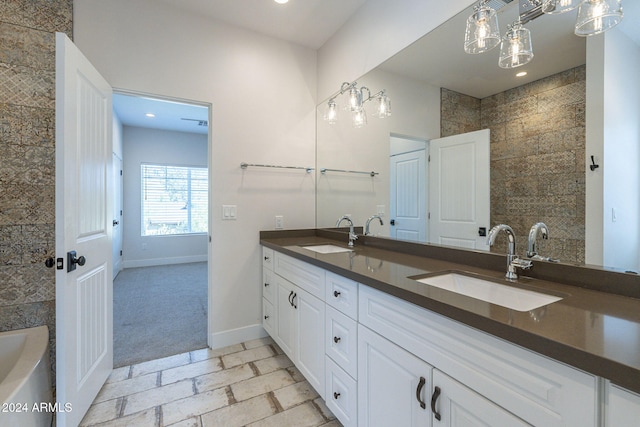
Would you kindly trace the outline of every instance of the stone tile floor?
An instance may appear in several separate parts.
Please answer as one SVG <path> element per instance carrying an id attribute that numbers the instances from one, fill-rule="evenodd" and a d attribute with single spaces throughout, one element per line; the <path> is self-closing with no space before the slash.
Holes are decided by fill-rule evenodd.
<path id="1" fill-rule="evenodd" d="M 196 427 L 232 427 L 237 426 L 272 427 L 341 427 L 317 393 L 270 338 L 263 338 L 217 350 L 203 349 L 115 369 L 98 395 L 83 420 L 80 426 L 137 427 L 155 426 Z"/>

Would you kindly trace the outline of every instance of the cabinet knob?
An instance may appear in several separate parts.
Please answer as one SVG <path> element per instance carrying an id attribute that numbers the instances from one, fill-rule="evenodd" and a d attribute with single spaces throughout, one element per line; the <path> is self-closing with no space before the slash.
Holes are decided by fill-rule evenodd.
<path id="1" fill-rule="evenodd" d="M 266 320 L 270 317 L 267 315 L 265 315 L 264 318 Z"/>
<path id="2" fill-rule="evenodd" d="M 338 298 L 341 294 L 342 293 L 338 291 L 334 291 L 333 293 L 334 297 Z"/>
<path id="3" fill-rule="evenodd" d="M 340 396 L 341 394 L 337 392 L 334 392 L 333 395 L 334 399 L 336 399 L 337 400 Z"/>
<path id="4" fill-rule="evenodd" d="M 265 282 L 264 285 L 266 287 L 270 285 L 270 284 Z"/>
<path id="5" fill-rule="evenodd" d="M 267 261 L 271 258 L 267 256 L 264 256 L 264 260 Z"/>
<path id="6" fill-rule="evenodd" d="M 333 336 L 335 337 L 333 339 L 334 343 L 338 343 L 341 339 L 340 337 Z"/>

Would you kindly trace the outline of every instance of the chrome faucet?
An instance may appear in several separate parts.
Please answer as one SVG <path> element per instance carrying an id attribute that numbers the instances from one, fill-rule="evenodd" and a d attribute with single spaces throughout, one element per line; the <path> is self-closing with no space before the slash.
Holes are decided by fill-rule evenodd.
<path id="1" fill-rule="evenodd" d="M 516 268 L 528 269 L 532 267 L 532 261 L 520 259 L 515 252 L 516 248 L 515 235 L 512 228 L 505 224 L 499 224 L 490 229 L 487 239 L 487 245 L 492 246 L 495 242 L 496 238 L 500 231 L 504 231 L 507 235 L 508 241 L 507 268 L 506 278 L 509 280 L 516 280 L 518 277 L 516 272 Z"/>
<path id="2" fill-rule="evenodd" d="M 529 233 L 528 242 L 527 257 L 532 259 L 541 260 L 552 262 L 559 262 L 559 260 L 554 258 L 540 256 L 537 252 L 537 248 L 536 244 L 537 236 L 540 234 L 543 239 L 549 239 L 549 232 L 548 228 L 544 222 L 538 222 L 532 226 Z"/>
<path id="3" fill-rule="evenodd" d="M 354 231 L 354 226 L 353 222 L 350 218 L 349 216 L 345 215 L 338 219 L 338 220 L 336 224 L 336 228 L 340 227 L 341 222 L 345 220 L 348 221 L 349 225 L 349 241 L 348 245 L 349 247 L 353 247 L 354 245 L 353 241 L 358 239 L 358 237 Z"/>
<path id="4" fill-rule="evenodd" d="M 385 225 L 384 224 L 381 216 L 379 215 L 374 215 L 367 219 L 365 227 L 365 235 L 369 235 L 370 233 L 370 223 L 373 219 L 377 218 L 378 219 L 381 226 Z"/>

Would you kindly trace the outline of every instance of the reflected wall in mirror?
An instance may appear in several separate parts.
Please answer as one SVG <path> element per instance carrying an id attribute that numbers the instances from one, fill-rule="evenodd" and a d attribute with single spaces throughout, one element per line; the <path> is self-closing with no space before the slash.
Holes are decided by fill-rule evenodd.
<path id="1" fill-rule="evenodd" d="M 539 254 L 570 263 L 589 263 L 625 270 L 640 270 L 640 96 L 640 83 L 628 74 L 640 65 L 640 15 L 639 4 L 625 5 L 625 21 L 610 32 L 586 39 L 573 35 L 574 13 L 541 17 L 527 24 L 533 35 L 535 58 L 529 65 L 515 70 L 501 70 L 497 64 L 498 51 L 469 56 L 463 52 L 464 23 L 471 10 L 464 11 L 358 80 L 358 84 L 385 90 L 393 101 L 393 115 L 383 120 L 370 118 L 365 127 L 356 130 L 346 118 L 331 126 L 322 120 L 323 104 L 318 107 L 317 146 L 317 167 L 380 172 L 375 176 L 325 173 L 317 175 L 317 227 L 333 227 L 340 216 L 350 214 L 358 226 L 374 214 L 383 213 L 384 226 L 371 222 L 371 234 L 392 237 L 394 227 L 400 226 L 392 207 L 400 205 L 419 216 L 421 207 L 416 201 L 425 200 L 424 212 L 434 209 L 428 202 L 431 195 L 422 195 L 420 188 L 410 188 L 403 194 L 415 194 L 414 203 L 397 203 L 391 192 L 392 157 L 403 152 L 390 142 L 400 140 L 408 152 L 420 151 L 419 142 L 426 141 L 428 158 L 429 140 L 481 129 L 490 130 L 490 219 L 486 229 L 498 223 L 510 224 L 517 234 L 518 254 L 525 255 L 529 227 L 542 220 L 550 227 L 550 240 L 538 242 Z M 510 4 L 498 11 L 503 25 L 517 19 L 517 4 Z M 435 242 L 428 227 L 423 239 L 403 236 L 397 238 Z M 586 161 L 592 154 L 601 167 L 592 172 Z M 497 242 L 492 251 L 506 252 L 506 243 Z M 425 166 L 426 190 L 429 194 L 429 165 Z M 528 71 L 527 77 L 515 78 L 515 72 Z"/>

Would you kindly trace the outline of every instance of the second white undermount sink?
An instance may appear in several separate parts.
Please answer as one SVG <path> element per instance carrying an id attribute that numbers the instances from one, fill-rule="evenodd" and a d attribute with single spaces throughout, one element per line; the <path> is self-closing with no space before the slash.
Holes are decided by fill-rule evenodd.
<path id="1" fill-rule="evenodd" d="M 310 250 L 319 253 L 324 254 L 339 253 L 346 252 L 350 252 L 353 250 L 346 248 L 330 244 L 321 244 L 319 245 L 314 245 L 302 246 L 302 248 Z"/>
<path id="2" fill-rule="evenodd" d="M 522 312 L 529 311 L 558 301 L 562 299 L 561 297 L 515 287 L 490 281 L 475 277 L 457 273 L 447 273 L 445 274 L 417 279 L 416 280 L 422 283 L 474 298 L 480 300 Z"/>

